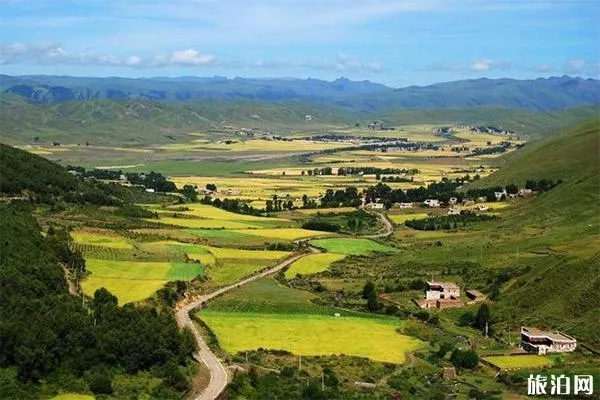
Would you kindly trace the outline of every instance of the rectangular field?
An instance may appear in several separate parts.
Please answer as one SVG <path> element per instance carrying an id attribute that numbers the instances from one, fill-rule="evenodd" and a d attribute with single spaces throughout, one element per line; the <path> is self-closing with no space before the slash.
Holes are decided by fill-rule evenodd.
<path id="1" fill-rule="evenodd" d="M 358 238 L 326 238 L 324 239 L 311 240 L 311 244 L 324 249 L 331 253 L 336 253 L 352 255 L 363 255 L 372 252 L 395 252 L 400 250 L 368 239 Z"/>
<path id="2" fill-rule="evenodd" d="M 320 236 L 333 235 L 329 232 L 316 231 L 297 228 L 280 228 L 278 229 L 262 229 L 232 230 L 234 232 L 261 237 L 267 240 L 278 240 L 289 241 Z"/>
<path id="3" fill-rule="evenodd" d="M 397 333 L 396 329 L 402 325 L 401 321 L 389 319 L 307 314 L 258 314 L 234 313 L 205 310 L 197 314 L 217 336 L 222 347 L 231 354 L 260 348 L 286 350 L 298 355 L 338 355 L 342 354 L 369 358 L 374 360 L 401 364 L 405 361 L 405 352 L 418 349 L 423 344 L 417 339 Z"/>
<path id="4" fill-rule="evenodd" d="M 311 254 L 300 259 L 295 262 L 286 270 L 285 275 L 286 279 L 291 279 L 297 276 L 298 274 L 305 275 L 318 273 L 327 270 L 331 264 L 342 259 L 346 256 L 344 254 L 326 253 L 321 254 Z"/>
<path id="5" fill-rule="evenodd" d="M 551 366 L 552 362 L 549 357 L 536 355 L 509 355 L 505 356 L 494 356 L 484 357 L 485 360 L 495 365 L 503 370 L 524 369 L 529 369 L 527 368 L 536 369 Z"/>

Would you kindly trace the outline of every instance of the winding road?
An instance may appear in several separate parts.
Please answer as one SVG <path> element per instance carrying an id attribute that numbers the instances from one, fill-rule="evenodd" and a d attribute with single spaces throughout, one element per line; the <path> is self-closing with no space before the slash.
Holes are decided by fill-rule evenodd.
<path id="1" fill-rule="evenodd" d="M 188 328 L 193 334 L 196 340 L 198 346 L 198 350 L 197 358 L 206 365 L 210 373 L 210 379 L 207 387 L 201 393 L 193 395 L 192 400 L 215 400 L 222 394 L 228 383 L 228 376 L 225 368 L 221 362 L 204 341 L 189 315 L 192 310 L 201 308 L 204 303 L 223 294 L 256 280 L 276 273 L 290 265 L 299 259 L 311 253 L 306 252 L 294 255 L 271 268 L 237 282 L 231 285 L 223 287 L 213 292 L 195 297 L 187 300 L 184 304 L 179 304 L 177 309 L 176 316 L 178 325 L 182 328 Z M 373 235 L 366 235 L 360 237 L 369 238 L 377 238 L 386 237 L 392 234 L 393 230 L 393 226 L 386 216 L 380 213 L 372 212 L 380 218 L 385 227 L 385 232 Z M 308 247 L 312 253 L 318 252 L 316 248 Z"/>

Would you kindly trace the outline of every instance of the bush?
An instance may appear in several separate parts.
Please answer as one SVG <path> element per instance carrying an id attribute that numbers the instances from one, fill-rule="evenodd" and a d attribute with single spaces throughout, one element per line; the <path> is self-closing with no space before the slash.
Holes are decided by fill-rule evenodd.
<path id="1" fill-rule="evenodd" d="M 341 229 L 339 225 L 325 221 L 323 221 L 316 219 L 312 219 L 303 224 L 302 227 L 303 229 L 312 230 L 331 232 L 337 232 Z"/>
<path id="2" fill-rule="evenodd" d="M 459 349 L 455 349 L 451 355 L 450 360 L 455 367 L 461 369 L 472 369 L 476 368 L 479 362 L 479 357 L 477 353 L 473 350 L 468 350 L 464 351 Z"/>
<path id="3" fill-rule="evenodd" d="M 102 370 L 98 370 L 91 373 L 88 379 L 89 385 L 90 390 L 95 394 L 113 394 L 112 381 L 110 376 L 107 371 Z"/>

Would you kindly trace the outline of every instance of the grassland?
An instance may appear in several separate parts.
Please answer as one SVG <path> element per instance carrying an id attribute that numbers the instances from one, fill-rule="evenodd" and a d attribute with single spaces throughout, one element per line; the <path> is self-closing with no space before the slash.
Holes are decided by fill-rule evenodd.
<path id="1" fill-rule="evenodd" d="M 545 356 L 531 355 L 518 355 L 514 356 L 494 356 L 484 357 L 485 360 L 495 365 L 503 370 L 526 369 L 534 369 L 548 367 L 552 365 L 552 361 L 551 358 Z"/>
<path id="2" fill-rule="evenodd" d="M 364 255 L 370 252 L 394 252 L 398 251 L 396 248 L 381 244 L 377 242 L 368 239 L 354 238 L 327 238 L 323 239 L 312 240 L 311 242 L 314 246 L 322 248 L 331 253 L 335 253 L 351 255 Z"/>
<path id="3" fill-rule="evenodd" d="M 312 254 L 302 258 L 291 265 L 285 272 L 285 277 L 288 279 L 294 278 L 297 274 L 305 275 L 318 273 L 327 270 L 332 263 L 342 260 L 346 256 L 342 254 L 326 253 L 320 254 Z"/>

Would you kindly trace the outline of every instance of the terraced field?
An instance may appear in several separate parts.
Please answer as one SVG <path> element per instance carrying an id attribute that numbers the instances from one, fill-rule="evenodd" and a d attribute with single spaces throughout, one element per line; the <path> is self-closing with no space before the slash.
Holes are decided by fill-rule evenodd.
<path id="1" fill-rule="evenodd" d="M 131 243 L 126 238 L 111 231 L 103 230 L 76 230 L 71 233 L 74 242 L 80 244 L 95 245 L 117 249 L 132 249 L 133 247 Z"/>
<path id="2" fill-rule="evenodd" d="M 297 228 L 282 228 L 278 229 L 257 229 L 237 230 L 233 230 L 233 232 L 246 234 L 261 237 L 266 239 L 290 241 L 307 238 L 332 235 L 332 233 L 328 232 L 316 231 Z"/>
<path id="3" fill-rule="evenodd" d="M 364 255 L 370 252 L 395 252 L 400 250 L 393 247 L 381 244 L 372 240 L 360 238 L 327 238 L 312 240 L 311 244 L 317 247 L 322 248 L 331 253 L 336 253 L 350 255 Z"/>

